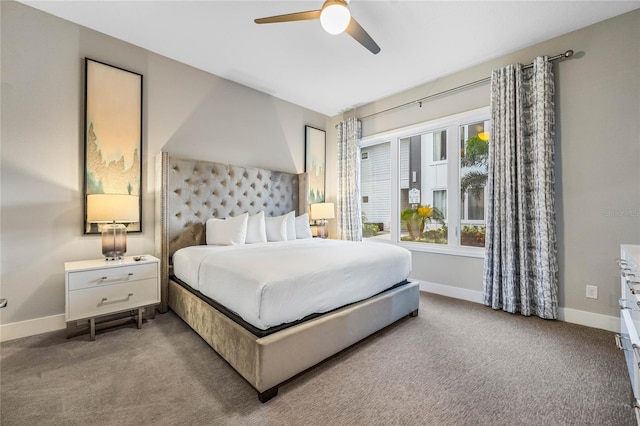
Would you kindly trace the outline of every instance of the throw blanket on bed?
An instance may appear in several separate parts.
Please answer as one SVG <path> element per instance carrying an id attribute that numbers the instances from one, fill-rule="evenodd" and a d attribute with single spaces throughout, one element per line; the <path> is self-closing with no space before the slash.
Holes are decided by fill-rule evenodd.
<path id="1" fill-rule="evenodd" d="M 301 319 L 310 314 L 327 312 L 345 305 L 365 299 L 381 292 L 408 278 L 411 270 L 411 256 L 408 250 L 390 244 L 316 239 L 303 239 L 290 241 L 228 246 L 194 246 L 181 249 L 173 255 L 174 275 L 184 282 L 237 314 L 249 323 L 262 330 Z"/>

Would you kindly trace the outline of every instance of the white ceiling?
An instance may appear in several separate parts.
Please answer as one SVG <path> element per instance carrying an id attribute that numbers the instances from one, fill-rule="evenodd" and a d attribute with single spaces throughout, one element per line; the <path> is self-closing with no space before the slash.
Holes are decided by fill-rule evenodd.
<path id="1" fill-rule="evenodd" d="M 258 25 L 253 22 L 254 18 L 318 9 L 322 6 L 323 0 L 252 1 L 133 1 L 98 0 L 70 1 L 42 1 L 20 0 L 25 4 L 203 70 L 330 116 L 505 54 L 640 7 L 640 1 L 450 1 L 352 0 L 349 5 L 352 15 L 381 47 L 381 52 L 375 56 L 346 34 L 331 35 L 323 31 L 318 21 L 311 21 Z"/>

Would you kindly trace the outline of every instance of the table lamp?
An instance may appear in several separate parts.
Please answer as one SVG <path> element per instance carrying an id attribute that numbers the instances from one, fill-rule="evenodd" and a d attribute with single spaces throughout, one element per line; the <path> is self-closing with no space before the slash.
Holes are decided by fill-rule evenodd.
<path id="1" fill-rule="evenodd" d="M 91 223 L 105 223 L 102 227 L 102 252 L 107 260 L 117 260 L 121 259 L 126 251 L 126 227 L 122 223 L 131 223 L 139 221 L 139 197 L 135 196 L 119 194 L 89 194 L 87 197 L 87 221 Z"/>
<path id="2" fill-rule="evenodd" d="M 310 218 L 315 221 L 320 221 L 319 230 L 319 238 L 328 238 L 328 233 L 326 229 L 326 220 L 335 218 L 334 207 L 334 203 L 316 203 L 310 205 Z"/>

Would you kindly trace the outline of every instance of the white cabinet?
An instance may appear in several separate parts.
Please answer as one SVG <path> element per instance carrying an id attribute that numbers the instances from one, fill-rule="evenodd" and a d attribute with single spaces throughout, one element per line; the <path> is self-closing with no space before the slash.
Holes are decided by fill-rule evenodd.
<path id="1" fill-rule="evenodd" d="M 144 256 L 126 257 L 121 260 L 109 261 L 104 259 L 69 262 L 65 262 L 65 316 L 66 322 L 88 319 L 89 323 L 91 340 L 95 340 L 95 321 L 96 317 L 132 310 L 137 310 L 138 329 L 142 323 L 142 312 L 144 307 L 160 303 L 160 286 L 159 259 L 149 255 Z"/>
<path id="2" fill-rule="evenodd" d="M 618 262 L 621 274 L 621 297 L 619 301 L 620 307 L 621 334 L 616 335 L 616 344 L 624 353 L 634 397 L 634 405 L 637 417 L 639 415 L 640 401 L 640 280 L 640 245 L 621 245 L 621 253 Z"/>

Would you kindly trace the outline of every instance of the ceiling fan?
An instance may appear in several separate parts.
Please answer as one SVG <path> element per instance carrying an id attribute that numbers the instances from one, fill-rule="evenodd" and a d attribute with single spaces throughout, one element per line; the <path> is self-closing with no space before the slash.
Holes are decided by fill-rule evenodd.
<path id="1" fill-rule="evenodd" d="M 330 34 L 338 34 L 346 32 L 366 48 L 374 54 L 380 53 L 380 48 L 376 43 L 369 35 L 351 15 L 346 0 L 326 0 L 320 10 L 309 11 L 287 14 L 255 19 L 254 22 L 258 24 L 286 22 L 295 21 L 320 19 L 323 28 Z"/>

